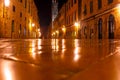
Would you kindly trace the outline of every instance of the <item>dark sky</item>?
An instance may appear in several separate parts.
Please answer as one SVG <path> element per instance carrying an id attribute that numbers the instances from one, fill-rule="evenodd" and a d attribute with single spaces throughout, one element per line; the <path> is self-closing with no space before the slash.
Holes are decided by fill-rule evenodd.
<path id="1" fill-rule="evenodd" d="M 34 0 L 37 6 L 38 10 L 39 17 L 40 19 L 40 25 L 44 32 L 45 32 L 45 29 L 46 31 L 51 21 L 51 6 L 52 0 Z M 59 6 L 59 9 L 66 0 L 58 0 L 59 4 L 58 8 Z"/>
<path id="2" fill-rule="evenodd" d="M 35 0 L 36 4 L 38 8 L 40 19 L 41 26 L 48 26 L 51 20 L 51 5 L 52 1 L 51 3 L 52 0 Z M 59 4 L 59 9 L 62 5 L 66 0 L 58 0 Z"/>

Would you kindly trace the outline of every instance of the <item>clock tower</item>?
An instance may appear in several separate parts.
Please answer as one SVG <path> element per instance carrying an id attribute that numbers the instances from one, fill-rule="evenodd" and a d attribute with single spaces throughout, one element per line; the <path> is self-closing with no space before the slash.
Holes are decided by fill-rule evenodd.
<path id="1" fill-rule="evenodd" d="M 53 27 L 53 22 L 57 16 L 58 14 L 58 0 L 52 0 L 52 29 Z"/>

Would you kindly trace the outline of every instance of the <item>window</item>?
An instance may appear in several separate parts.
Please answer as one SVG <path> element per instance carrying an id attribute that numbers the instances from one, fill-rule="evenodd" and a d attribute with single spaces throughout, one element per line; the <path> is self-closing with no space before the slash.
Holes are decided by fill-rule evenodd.
<path id="1" fill-rule="evenodd" d="M 87 38 L 87 27 L 85 25 L 84 30 L 84 36 L 86 40 Z"/>
<path id="2" fill-rule="evenodd" d="M 26 36 L 26 27 L 24 27 L 24 36 Z"/>
<path id="3" fill-rule="evenodd" d="M 29 14 L 31 9 L 30 6 L 30 2 L 28 3 L 29 5 L 28 10 Z"/>
<path id="4" fill-rule="evenodd" d="M 12 25 L 11 29 L 12 27 L 11 32 L 14 32 L 14 20 L 12 20 Z"/>
<path id="5" fill-rule="evenodd" d="M 85 4 L 84 6 L 84 13 L 83 11 L 84 15 L 87 15 L 87 8 Z"/>
<path id="6" fill-rule="evenodd" d="M 27 0 L 25 0 L 25 9 L 27 6 Z"/>
<path id="7" fill-rule="evenodd" d="M 74 0 L 74 4 L 76 4 L 76 0 Z"/>
<path id="8" fill-rule="evenodd" d="M 73 24 L 73 13 L 71 16 L 71 21 Z"/>
<path id="9" fill-rule="evenodd" d="M 20 12 L 20 17 L 22 17 L 22 12 Z"/>
<path id="10" fill-rule="evenodd" d="M 68 11 L 68 4 L 66 7 L 66 11 Z"/>
<path id="11" fill-rule="evenodd" d="M 22 0 L 19 1 L 22 3 Z"/>
<path id="12" fill-rule="evenodd" d="M 114 0 L 108 0 L 108 4 L 111 4 L 113 1 Z"/>
<path id="13" fill-rule="evenodd" d="M 13 12 L 15 12 L 15 9 L 16 11 L 14 4 L 13 6 Z"/>
<path id="14" fill-rule="evenodd" d="M 69 23 L 67 24 L 70 24 L 70 15 L 69 18 Z"/>
<path id="15" fill-rule="evenodd" d="M 19 32 L 20 33 L 21 33 L 22 27 L 20 23 Z"/>
<path id="16" fill-rule="evenodd" d="M 69 10 L 71 6 L 70 5 L 70 1 L 69 4 Z"/>
<path id="17" fill-rule="evenodd" d="M 90 1 L 90 13 L 94 12 L 93 11 L 93 1 Z"/>
<path id="18" fill-rule="evenodd" d="M 102 24 L 103 22 L 101 18 L 100 18 L 98 22 L 98 39 L 102 39 Z"/>
<path id="19" fill-rule="evenodd" d="M 73 0 L 71 0 L 71 7 L 73 7 Z"/>
<path id="20" fill-rule="evenodd" d="M 25 16 L 25 20 L 26 22 L 26 18 Z"/>
<path id="21" fill-rule="evenodd" d="M 73 17 L 73 21 L 76 21 L 76 12 L 75 10 Z"/>
<path id="22" fill-rule="evenodd" d="M 114 35 L 115 25 L 115 17 L 111 14 L 109 17 L 108 25 L 108 29 L 109 33 L 108 31 L 109 35 L 109 37 L 108 35 L 109 39 L 114 39 Z"/>
<path id="23" fill-rule="evenodd" d="M 101 9 L 102 7 L 102 0 L 98 0 L 98 9 Z"/>

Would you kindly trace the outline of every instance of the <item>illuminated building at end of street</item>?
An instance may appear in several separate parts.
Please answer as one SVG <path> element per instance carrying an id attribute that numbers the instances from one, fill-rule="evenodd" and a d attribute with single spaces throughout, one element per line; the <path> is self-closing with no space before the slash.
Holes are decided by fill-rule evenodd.
<path id="1" fill-rule="evenodd" d="M 38 11 L 36 6 L 34 2 L 34 0 L 1 0 L 0 3 L 0 18 L 1 16 L 0 21 L 0 37 L 3 38 L 36 38 L 40 37 L 40 30 L 39 30 L 40 28 L 38 16 Z"/>
<path id="2" fill-rule="evenodd" d="M 51 34 L 53 38 L 72 38 L 89 39 L 115 39 L 120 38 L 120 19 L 120 1 L 118 0 L 84 0 L 67 0 L 67 1 L 62 7 L 59 11 L 57 16 L 53 23 L 54 27 L 54 29 L 52 29 L 52 33 Z M 59 33 L 59 34 L 55 32 L 58 31 Z M 66 30 L 63 30 L 63 26 L 64 28 Z M 77 22 L 77 26 L 76 24 Z"/>

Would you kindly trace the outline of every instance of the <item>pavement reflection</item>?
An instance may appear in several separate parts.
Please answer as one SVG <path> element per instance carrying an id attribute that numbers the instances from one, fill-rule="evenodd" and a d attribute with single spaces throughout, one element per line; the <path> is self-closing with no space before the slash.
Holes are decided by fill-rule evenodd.
<path id="1" fill-rule="evenodd" d="M 3 80 L 13 80 L 12 73 L 13 75 L 12 70 L 10 67 L 10 64 L 7 62 L 2 64 L 2 68 L 4 76 L 5 79 Z"/>
<path id="2" fill-rule="evenodd" d="M 120 72 L 119 66 L 120 62 L 120 41 L 118 40 L 93 40 L 65 39 L 43 39 L 45 40 L 39 39 L 24 39 L 22 40 L 5 40 L 0 41 L 0 80 L 49 80 L 98 80 L 119 80 L 120 78 L 119 76 Z"/>

